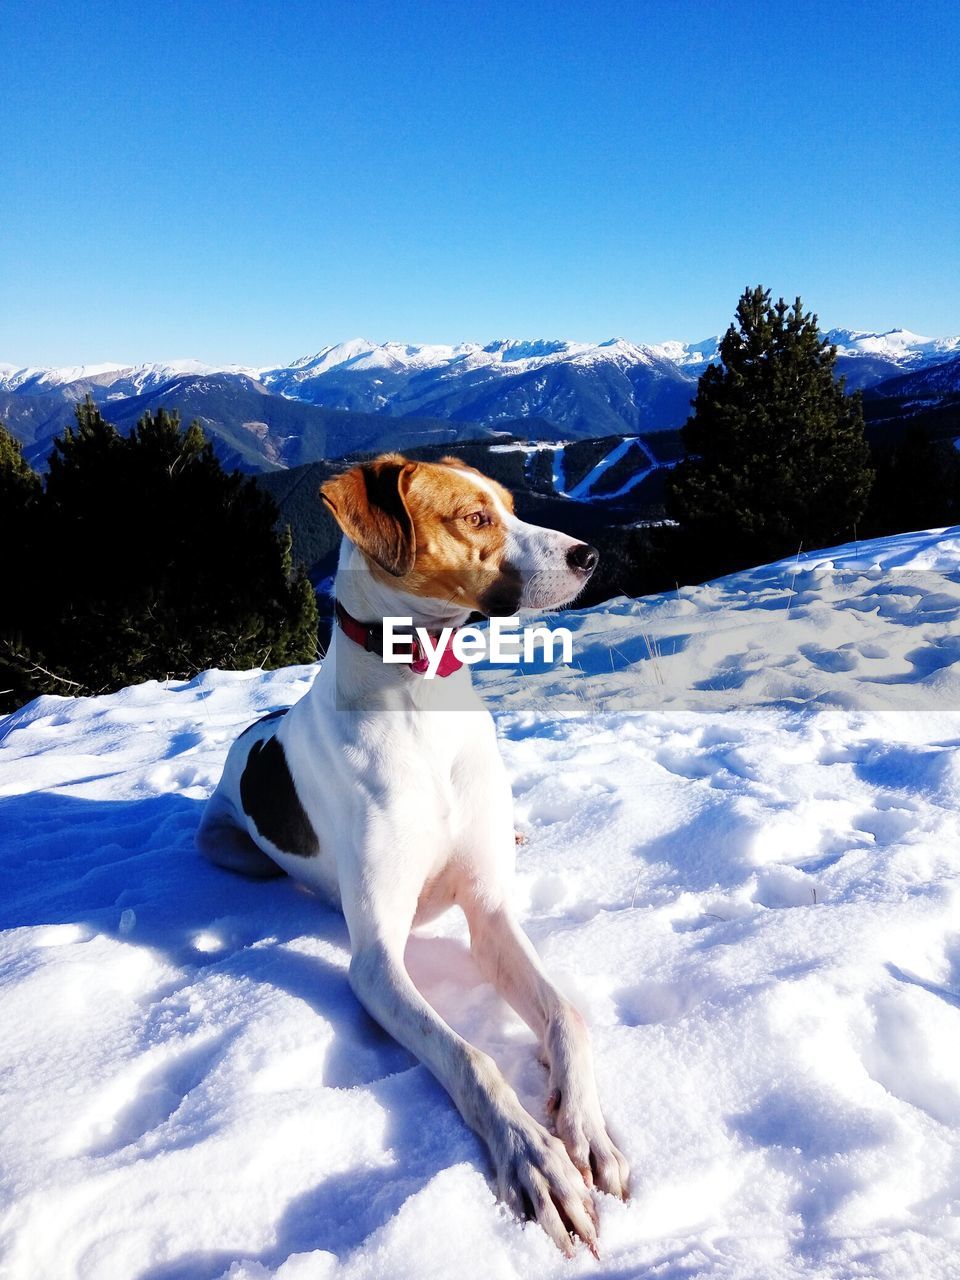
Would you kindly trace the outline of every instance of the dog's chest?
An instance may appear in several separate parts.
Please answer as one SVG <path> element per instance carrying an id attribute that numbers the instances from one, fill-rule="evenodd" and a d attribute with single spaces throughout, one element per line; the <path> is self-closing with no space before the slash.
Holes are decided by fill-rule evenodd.
<path id="1" fill-rule="evenodd" d="M 487 712 L 442 712 L 408 717 L 392 713 L 351 720 L 310 715 L 309 704 L 292 711 L 282 736 L 298 793 L 321 845 L 317 856 L 282 862 L 297 877 L 318 885 L 329 897 L 345 858 L 354 863 L 380 863 L 419 896 L 423 910 L 434 914 L 455 899 L 455 878 L 472 859 L 474 850 L 488 848 L 490 827 L 504 828 L 512 842 L 510 788 L 498 749 L 492 720 Z"/>

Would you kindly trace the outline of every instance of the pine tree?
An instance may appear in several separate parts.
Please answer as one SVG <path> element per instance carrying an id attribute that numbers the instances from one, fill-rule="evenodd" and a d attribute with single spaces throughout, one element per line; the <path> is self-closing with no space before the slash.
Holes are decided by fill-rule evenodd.
<path id="1" fill-rule="evenodd" d="M 960 457 L 949 439 L 932 439 L 921 424 L 913 422 L 898 442 L 874 446 L 873 456 L 876 478 L 862 527 L 866 537 L 956 524 L 960 517 Z"/>
<path id="2" fill-rule="evenodd" d="M 804 312 L 799 297 L 790 308 L 782 299 L 772 306 L 770 291 L 759 287 L 745 291 L 719 349 L 721 364 L 709 366 L 700 379 L 693 411 L 681 433 L 688 457 L 676 468 L 668 489 L 668 510 L 710 554 L 741 564 L 831 543 L 851 535 L 865 508 L 873 478 L 866 441 L 860 395 L 846 396 L 843 379 L 835 379 L 836 349 L 819 335 L 816 315 Z"/>
<path id="3" fill-rule="evenodd" d="M 128 437 L 116 432 L 90 398 L 76 409 L 77 424 L 56 439 L 45 490 L 35 503 L 41 517 L 28 562 L 35 588 L 29 601 L 20 601 L 18 651 L 34 677 L 26 696 L 45 691 L 94 693 L 149 678 L 186 677 L 207 667 L 242 668 L 314 661 L 316 654 L 317 601 L 304 571 L 293 566 L 289 533 L 276 530 L 277 506 L 248 477 L 223 471 L 198 422 L 183 430 L 177 414 L 162 409 L 144 415 Z M 23 701 L 22 680 L 14 692 Z"/>
<path id="4" fill-rule="evenodd" d="M 0 520 L 28 508 L 40 495 L 41 485 L 39 477 L 24 459 L 20 442 L 9 433 L 4 424 L 0 421 Z"/>
<path id="5" fill-rule="evenodd" d="M 42 493 L 40 480 L 23 458 L 21 445 L 0 422 L 0 584 L 0 713 L 17 705 L 31 690 L 31 676 L 35 664 L 25 650 L 22 620 L 29 607 L 31 577 L 30 560 L 33 549 L 37 505 Z"/>
<path id="6" fill-rule="evenodd" d="M 294 565 L 292 548 L 293 540 L 291 528 L 288 523 L 284 528 L 282 536 L 282 570 L 292 598 L 289 624 L 274 653 L 274 665 L 278 666 L 315 661 L 317 656 L 317 633 L 319 617 L 316 594 L 305 569 Z"/>

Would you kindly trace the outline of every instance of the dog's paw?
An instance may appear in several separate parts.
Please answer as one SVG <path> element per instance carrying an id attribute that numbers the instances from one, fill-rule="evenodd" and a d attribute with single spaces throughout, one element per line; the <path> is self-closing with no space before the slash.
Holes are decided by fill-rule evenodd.
<path id="1" fill-rule="evenodd" d="M 583 1177 L 571 1161 L 562 1142 L 531 1118 L 527 1118 L 508 1123 L 494 1153 L 499 1197 L 520 1217 L 534 1218 L 566 1256 L 574 1256 L 574 1235 L 582 1239 L 595 1257 L 599 1257 L 597 1241 L 598 1222 L 595 1208 Z"/>
<path id="2" fill-rule="evenodd" d="M 566 1103 L 556 1088 L 548 1098 L 547 1109 L 554 1117 L 556 1131 L 571 1161 L 583 1177 L 586 1185 L 625 1200 L 629 1198 L 629 1166 L 625 1158 L 610 1138 L 599 1108 L 586 1109 Z"/>

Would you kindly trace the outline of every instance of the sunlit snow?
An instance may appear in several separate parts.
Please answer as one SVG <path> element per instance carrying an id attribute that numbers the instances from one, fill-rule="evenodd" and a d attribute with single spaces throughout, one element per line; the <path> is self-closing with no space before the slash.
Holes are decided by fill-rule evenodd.
<path id="1" fill-rule="evenodd" d="M 250 884 L 199 860 L 192 834 L 232 738 L 252 718 L 304 695 L 315 668 L 206 674 L 88 699 L 45 697 L 0 722 L 0 936 L 2 1247 L 13 1280 L 280 1280 L 532 1277 L 950 1280 L 960 1253 L 960 529 L 899 536 L 797 557 L 700 587 L 570 613 L 576 669 L 480 674 L 513 782 L 521 845 L 514 899 L 536 947 L 591 1025 L 605 1110 L 635 1173 L 631 1203 L 600 1202 L 602 1259 L 563 1260 L 538 1227 L 518 1224 L 494 1201 L 483 1151 L 429 1073 L 371 1022 L 350 993 L 343 920 L 288 880 Z M 530 1034 L 473 969 L 461 920 L 451 914 L 412 939 L 407 957 L 416 981 L 454 1027 L 495 1056 L 530 1108 L 543 1118 L 547 1082 Z"/>

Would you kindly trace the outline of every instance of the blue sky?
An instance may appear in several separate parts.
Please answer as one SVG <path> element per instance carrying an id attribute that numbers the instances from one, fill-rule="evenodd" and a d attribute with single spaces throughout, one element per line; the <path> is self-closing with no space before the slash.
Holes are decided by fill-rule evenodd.
<path id="1" fill-rule="evenodd" d="M 6 0 L 0 11 L 4 58 L 3 209 L 0 215 L 0 361 L 17 364 L 152 360 L 191 355 L 211 361 L 284 362 L 350 336 L 423 342 L 518 337 L 700 339 L 727 326 L 743 285 L 761 282 L 791 299 L 799 292 L 824 325 L 960 333 L 960 5 L 933 0 L 916 3 L 527 3 L 249 3 L 245 0 L 84 3 Z"/>

